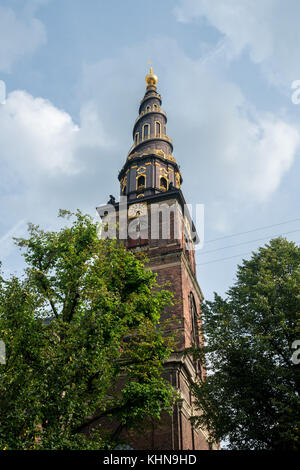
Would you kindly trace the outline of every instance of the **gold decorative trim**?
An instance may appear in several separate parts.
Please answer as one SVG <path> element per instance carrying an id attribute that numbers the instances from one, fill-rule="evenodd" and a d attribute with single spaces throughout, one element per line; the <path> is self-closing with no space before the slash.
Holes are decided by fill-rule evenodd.
<path id="1" fill-rule="evenodd" d="M 167 160 L 169 160 L 176 163 L 176 160 L 172 154 L 168 154 L 164 153 L 162 150 L 154 149 L 150 150 L 152 151 L 147 151 L 140 154 L 139 152 L 135 152 L 127 157 L 127 160 L 130 160 L 136 157 L 141 157 L 150 155 L 154 154 L 158 155 L 163 158 Z"/>
<path id="2" fill-rule="evenodd" d="M 146 168 L 144 166 L 140 166 L 142 167 L 137 168 L 137 172 L 138 176 L 145 173 L 146 172 Z"/>
<path id="3" fill-rule="evenodd" d="M 162 167 L 161 169 L 160 167 L 160 173 L 162 173 L 161 177 L 162 176 L 166 176 L 164 177 L 168 178 L 168 172 L 166 168 Z"/>
<path id="4" fill-rule="evenodd" d="M 127 177 L 125 176 L 120 182 L 122 186 L 122 189 L 121 190 L 123 195 L 127 186 Z"/>

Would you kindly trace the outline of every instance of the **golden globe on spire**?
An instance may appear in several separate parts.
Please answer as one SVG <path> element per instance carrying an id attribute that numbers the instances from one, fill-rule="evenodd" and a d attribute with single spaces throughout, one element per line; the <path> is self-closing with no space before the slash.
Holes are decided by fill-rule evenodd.
<path id="1" fill-rule="evenodd" d="M 156 83 L 158 82 L 158 77 L 153 73 L 153 69 L 151 65 L 149 74 L 146 75 L 145 79 L 147 86 L 147 87 L 154 86 L 156 87 Z"/>

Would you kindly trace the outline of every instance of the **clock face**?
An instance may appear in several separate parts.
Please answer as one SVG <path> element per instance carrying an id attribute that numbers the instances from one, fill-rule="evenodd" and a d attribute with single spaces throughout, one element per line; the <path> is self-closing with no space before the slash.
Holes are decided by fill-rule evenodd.
<path id="1" fill-rule="evenodd" d="M 128 211 L 128 217 L 132 218 L 133 217 L 143 216 L 147 214 L 147 204 L 145 203 L 137 203 L 130 205 Z"/>

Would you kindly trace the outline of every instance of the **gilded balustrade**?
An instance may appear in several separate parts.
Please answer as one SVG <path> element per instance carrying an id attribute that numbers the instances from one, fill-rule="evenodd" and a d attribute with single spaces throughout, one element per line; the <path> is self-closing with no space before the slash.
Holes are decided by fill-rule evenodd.
<path id="1" fill-rule="evenodd" d="M 128 156 L 134 148 L 144 142 L 154 139 L 158 139 L 162 140 L 167 141 L 172 144 L 173 144 L 172 139 L 166 135 L 162 134 L 157 135 L 155 134 L 149 134 L 151 135 L 141 138 L 139 138 L 138 141 L 133 144 L 128 153 Z"/>

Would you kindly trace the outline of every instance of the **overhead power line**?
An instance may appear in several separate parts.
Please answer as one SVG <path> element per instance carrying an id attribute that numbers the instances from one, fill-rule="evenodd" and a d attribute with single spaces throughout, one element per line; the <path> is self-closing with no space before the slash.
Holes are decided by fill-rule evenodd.
<path id="1" fill-rule="evenodd" d="M 228 257 L 222 258 L 217 259 L 202 263 L 197 263 L 197 267 L 209 264 L 214 263 L 231 259 L 236 258 L 241 256 L 245 256 L 253 253 L 253 251 L 248 251 L 250 252 L 242 253 Z M 298 243 L 300 242 L 300 240 L 298 240 L 293 242 Z"/>
<path id="2" fill-rule="evenodd" d="M 278 236 L 286 235 L 300 231 L 300 229 L 296 229 L 296 230 L 285 232 L 284 232 L 280 234 L 267 236 L 260 238 L 252 240 L 246 241 L 231 245 L 229 245 L 211 250 L 205 251 L 206 252 L 199 251 L 195 254 L 199 254 L 206 255 L 206 254 L 222 250 L 239 246 L 246 244 L 252 243 L 275 237 L 280 237 Z"/>
<path id="3" fill-rule="evenodd" d="M 268 226 L 264 226 L 253 229 L 243 232 L 241 232 L 230 235 L 223 236 L 218 238 L 206 241 L 205 243 L 210 243 L 221 240 L 226 238 L 230 238 L 246 234 L 257 231 L 282 225 L 300 220 L 300 218 L 296 218 L 287 221 L 274 224 Z"/>
<path id="4" fill-rule="evenodd" d="M 218 262 L 227 260 L 238 257 L 243 256 L 245 256 L 252 253 L 253 252 L 245 252 L 247 253 L 243 253 L 236 255 L 235 255 L 228 257 L 223 258 L 210 261 L 202 263 L 197 263 L 197 267 L 200 266 L 209 264 Z"/>

